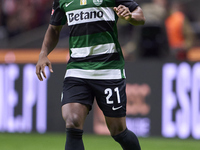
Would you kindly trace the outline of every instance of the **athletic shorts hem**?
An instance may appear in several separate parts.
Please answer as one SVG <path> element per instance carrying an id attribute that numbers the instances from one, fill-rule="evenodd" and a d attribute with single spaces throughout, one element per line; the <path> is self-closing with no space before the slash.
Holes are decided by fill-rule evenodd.
<path id="1" fill-rule="evenodd" d="M 63 102 L 62 101 L 61 106 L 65 106 L 63 105 L 73 103 L 78 103 L 84 105 L 86 105 L 89 109 L 90 112 L 92 110 L 92 106 L 89 104 L 81 102 Z"/>
<path id="2" fill-rule="evenodd" d="M 124 114 L 105 114 L 104 112 L 104 116 L 109 117 L 113 117 L 117 118 L 124 117 L 127 115 L 123 113 Z"/>

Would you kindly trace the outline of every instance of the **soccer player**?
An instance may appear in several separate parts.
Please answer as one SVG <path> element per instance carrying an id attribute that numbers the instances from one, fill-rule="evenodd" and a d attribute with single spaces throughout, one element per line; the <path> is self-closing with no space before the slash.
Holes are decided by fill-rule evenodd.
<path id="1" fill-rule="evenodd" d="M 66 134 L 67 134 L 65 150 L 84 150 L 83 140 L 82 142 L 83 127 L 85 119 L 92 107 L 93 102 L 95 98 L 99 107 L 103 112 L 109 130 L 112 137 L 121 145 L 124 150 L 141 150 L 137 137 L 134 133 L 127 129 L 126 124 L 126 104 L 125 81 L 124 60 L 117 35 L 117 27 L 116 25 L 118 17 L 124 19 L 133 25 L 143 25 L 145 21 L 142 10 L 134 0 L 59 0 L 54 0 L 52 12 L 49 26 L 46 32 L 36 68 L 36 73 L 39 80 L 43 81 L 43 75 L 46 79 L 46 75 L 44 70 L 45 66 L 49 67 L 50 72 L 53 72 L 51 63 L 47 56 L 55 47 L 59 39 L 59 34 L 63 25 L 67 23 L 70 29 L 69 47 L 70 53 L 70 58 L 68 62 L 65 77 L 63 84 L 62 101 L 62 114 L 63 118 L 66 123 Z"/>

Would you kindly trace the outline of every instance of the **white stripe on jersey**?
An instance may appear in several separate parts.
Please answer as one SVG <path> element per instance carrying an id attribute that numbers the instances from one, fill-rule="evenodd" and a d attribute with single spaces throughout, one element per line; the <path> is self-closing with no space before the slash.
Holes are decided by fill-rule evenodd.
<path id="1" fill-rule="evenodd" d="M 85 23 L 99 21 L 115 21 L 115 14 L 113 10 L 113 8 L 109 7 L 91 7 L 93 8 L 88 8 L 75 10 L 66 12 L 66 14 L 68 22 L 68 26 Z"/>
<path id="2" fill-rule="evenodd" d="M 79 58 L 84 57 L 91 55 L 95 55 L 106 54 L 113 53 L 117 52 L 116 47 L 114 43 L 110 43 L 106 44 L 99 45 L 88 47 L 76 48 L 72 48 L 70 49 L 72 53 L 71 52 L 71 57 L 75 58 Z"/>
<path id="3" fill-rule="evenodd" d="M 113 69 L 97 70 L 91 70 L 75 69 L 69 69 L 66 71 L 65 78 L 68 77 L 74 77 L 88 79 L 120 79 L 122 78 L 121 71 L 120 69 Z"/>

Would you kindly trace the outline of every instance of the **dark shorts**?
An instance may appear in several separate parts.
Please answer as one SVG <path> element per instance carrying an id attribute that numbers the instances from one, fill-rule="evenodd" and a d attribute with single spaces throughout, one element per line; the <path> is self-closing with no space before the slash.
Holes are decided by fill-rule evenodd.
<path id="1" fill-rule="evenodd" d="M 89 106 L 91 110 L 94 100 L 95 98 L 99 107 L 103 112 L 105 116 L 110 117 L 124 117 L 126 114 L 126 94 L 125 90 L 126 88 L 125 79 L 113 80 L 98 80 L 82 79 L 80 78 L 66 77 L 63 83 L 63 90 L 62 97 L 61 102 L 62 100 L 62 105 L 69 103 L 80 103 Z"/>

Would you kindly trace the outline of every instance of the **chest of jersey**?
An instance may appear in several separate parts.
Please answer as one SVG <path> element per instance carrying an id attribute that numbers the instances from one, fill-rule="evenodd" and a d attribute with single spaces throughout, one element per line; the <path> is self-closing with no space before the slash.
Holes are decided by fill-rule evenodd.
<path id="1" fill-rule="evenodd" d="M 115 5 L 115 1 L 107 0 L 60 0 L 61 9 L 65 11 L 67 19 L 68 24 L 69 26 L 78 24 L 85 23 L 100 21 L 115 21 L 115 15 L 113 9 L 113 8 Z"/>

